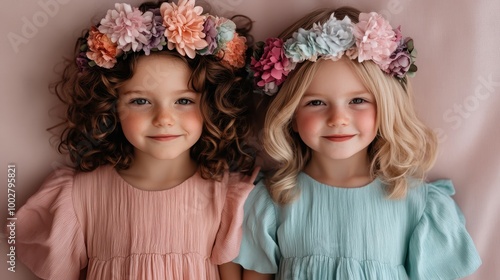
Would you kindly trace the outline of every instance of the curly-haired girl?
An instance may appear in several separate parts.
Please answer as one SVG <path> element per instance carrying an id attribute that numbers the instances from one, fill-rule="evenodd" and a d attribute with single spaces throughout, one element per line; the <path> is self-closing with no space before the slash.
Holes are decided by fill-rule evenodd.
<path id="1" fill-rule="evenodd" d="M 399 28 L 393 29 L 388 22 L 377 13 L 363 13 L 348 7 L 316 11 L 299 20 L 277 38 L 268 39 L 252 63 L 258 86 L 271 96 L 264 123 L 263 146 L 270 157 L 277 162 L 276 167 L 251 193 L 245 205 L 244 235 L 239 257 L 234 261 L 245 267 L 244 279 L 271 279 L 275 273 L 277 279 L 455 279 L 471 274 L 482 263 L 472 241 L 465 228 L 462 214 L 450 196 L 455 192 L 449 180 L 424 183 L 424 175 L 434 162 L 436 151 L 436 137 L 417 117 L 412 102 L 412 93 L 408 76 L 417 70 L 414 64 L 415 53 L 412 40 L 402 36 Z"/>
<path id="2" fill-rule="evenodd" d="M 251 132 L 247 106 L 252 86 L 245 86 L 245 63 L 246 39 L 232 20 L 207 14 L 191 0 L 179 0 L 178 4 L 170 2 L 144 3 L 138 8 L 125 4 L 116 4 L 96 26 L 92 27 L 77 41 L 75 59 L 69 63 L 54 90 L 67 107 L 58 150 L 68 152 L 76 167 L 57 170 L 48 177 L 40 188 L 17 213 L 18 224 L 16 246 L 18 256 L 37 276 L 46 279 L 77 279 L 85 267 L 88 279 L 239 279 L 238 267 L 228 263 L 237 256 L 241 239 L 241 224 L 243 217 L 243 202 L 253 186 L 254 156 L 245 139 Z"/>

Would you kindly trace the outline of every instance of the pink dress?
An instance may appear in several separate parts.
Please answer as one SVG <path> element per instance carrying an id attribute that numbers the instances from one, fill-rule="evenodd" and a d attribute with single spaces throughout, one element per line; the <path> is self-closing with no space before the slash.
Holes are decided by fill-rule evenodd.
<path id="1" fill-rule="evenodd" d="M 70 168 L 54 171 L 45 181 L 40 189 L 17 213 L 16 248 L 19 259 L 24 263 L 38 276 L 44 279 L 78 279 L 81 269 L 87 267 L 87 279 L 219 279 L 218 264 L 230 262 L 238 255 L 242 232 L 243 204 L 253 186 L 253 177 L 227 172 L 221 182 L 203 180 L 198 172 L 176 187 L 161 191 L 145 191 L 133 187 L 123 180 L 112 166 L 105 166 L 88 173 L 76 172 Z"/>

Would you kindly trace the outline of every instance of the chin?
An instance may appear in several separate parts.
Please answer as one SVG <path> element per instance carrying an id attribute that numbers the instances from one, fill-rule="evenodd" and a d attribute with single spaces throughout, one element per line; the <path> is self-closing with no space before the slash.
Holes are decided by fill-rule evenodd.
<path id="1" fill-rule="evenodd" d="M 327 155 L 330 159 L 335 160 L 344 160 L 352 158 L 353 156 L 357 154 L 358 153 L 334 153 L 336 154 L 331 154 Z"/>

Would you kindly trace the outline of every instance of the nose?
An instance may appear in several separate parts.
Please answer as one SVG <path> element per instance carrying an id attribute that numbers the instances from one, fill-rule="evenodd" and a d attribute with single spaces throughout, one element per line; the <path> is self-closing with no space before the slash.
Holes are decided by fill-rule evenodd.
<path id="1" fill-rule="evenodd" d="M 330 110 L 329 115 L 327 121 L 327 125 L 332 127 L 336 127 L 347 126 L 349 123 L 349 115 L 345 108 L 343 108 L 335 107 Z"/>
<path id="2" fill-rule="evenodd" d="M 164 126 L 172 126 L 175 122 L 175 117 L 174 115 L 169 108 L 160 107 L 155 110 L 155 114 L 154 116 L 153 123 L 154 125 L 159 127 Z"/>

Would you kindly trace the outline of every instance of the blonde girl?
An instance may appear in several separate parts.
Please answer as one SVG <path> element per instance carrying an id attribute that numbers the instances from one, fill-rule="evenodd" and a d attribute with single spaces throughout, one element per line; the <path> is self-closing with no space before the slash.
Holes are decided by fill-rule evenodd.
<path id="1" fill-rule="evenodd" d="M 251 193 L 245 205 L 244 235 L 239 256 L 235 261 L 245 267 L 244 279 L 374 279 L 453 279 L 467 276 L 476 270 L 481 262 L 472 240 L 465 228 L 462 214 L 450 196 L 454 194 L 453 184 L 448 179 L 426 184 L 423 179 L 436 158 L 436 136 L 416 116 L 409 77 L 417 70 L 414 61 L 416 53 L 411 39 L 402 36 L 400 28 L 394 28 L 377 13 L 361 13 L 356 9 L 345 7 L 338 9 L 325 9 L 312 12 L 289 27 L 277 38 L 268 39 L 254 58 L 251 65 L 258 88 L 271 96 L 265 118 L 263 132 L 263 147 L 273 160 L 275 166 Z"/>

